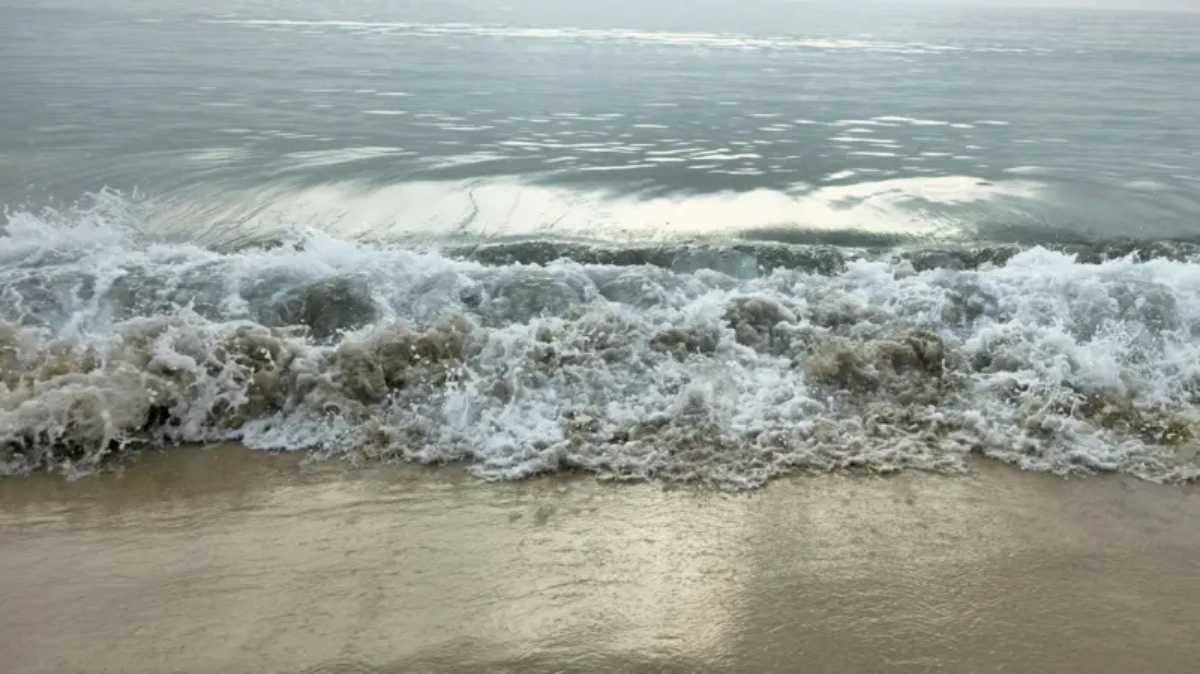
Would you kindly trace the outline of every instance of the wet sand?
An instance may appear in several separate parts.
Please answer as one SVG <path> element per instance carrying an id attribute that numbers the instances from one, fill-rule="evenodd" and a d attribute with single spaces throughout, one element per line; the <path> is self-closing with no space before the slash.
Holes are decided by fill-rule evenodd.
<path id="1" fill-rule="evenodd" d="M 1194 672 L 1200 656 L 1200 488 L 1160 487 L 1121 477 L 1066 481 L 982 462 L 965 478 L 910 473 L 888 478 L 828 476 L 780 481 L 757 493 L 734 495 L 650 485 L 615 486 L 564 477 L 497 486 L 473 482 L 456 469 L 304 465 L 297 459 L 229 448 L 177 450 L 145 458 L 117 473 L 74 482 L 46 476 L 0 481 L 0 670 L 9 674 L 96 672 L 929 672 Z"/>

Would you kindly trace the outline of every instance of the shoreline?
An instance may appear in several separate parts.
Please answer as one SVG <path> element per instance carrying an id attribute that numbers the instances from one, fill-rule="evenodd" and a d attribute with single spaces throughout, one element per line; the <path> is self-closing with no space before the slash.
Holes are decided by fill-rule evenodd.
<path id="1" fill-rule="evenodd" d="M 549 476 L 516 483 L 484 483 L 459 471 L 416 466 L 353 466 L 225 446 L 150 454 L 116 472 L 73 481 L 45 474 L 0 483 L 0 563 L 6 570 L 0 583 L 0 649 L 14 674 L 49 672 L 555 672 L 784 672 L 805 661 L 805 671 L 939 671 L 1186 672 L 1200 655 L 1189 588 L 1200 587 L 1200 491 L 1193 486 L 1161 486 L 1120 474 L 1068 480 L 987 461 L 974 462 L 967 476 L 942 476 L 912 471 L 880 477 L 838 474 L 788 477 L 751 492 L 734 493 L 653 483 L 603 484 L 587 476 Z"/>
<path id="2" fill-rule="evenodd" d="M 911 474 L 955 480 L 974 477 L 992 471 L 1063 483 L 1116 481 L 1126 484 L 1171 490 L 1200 492 L 1200 479 L 1160 481 L 1117 470 L 1096 470 L 1090 473 L 1067 474 L 1027 469 L 1006 460 L 977 453 L 967 456 L 962 471 L 907 467 L 885 470 L 857 467 L 822 470 L 802 469 L 769 478 L 764 484 L 742 488 L 724 488 L 718 483 L 702 480 L 667 480 L 656 477 L 623 479 L 607 478 L 584 469 L 563 469 L 539 473 L 516 479 L 486 479 L 469 474 L 470 461 L 453 461 L 427 464 L 396 459 L 355 458 L 341 455 L 323 456 L 308 450 L 253 449 L 234 440 L 208 444 L 186 443 L 153 449 L 141 449 L 122 456 L 82 475 L 74 476 L 60 469 L 39 469 L 27 473 L 0 476 L 0 509 L 7 483 L 12 494 L 21 493 L 14 485 L 30 482 L 38 485 L 30 494 L 62 491 L 47 482 L 61 482 L 67 495 L 75 493 L 72 486 L 97 481 L 106 482 L 143 469 L 142 464 L 149 464 L 154 471 L 177 472 L 201 469 L 207 462 L 196 457 L 208 453 L 221 458 L 248 453 L 264 464 L 255 468 L 329 471 L 347 474 L 380 472 L 408 477 L 468 482 L 481 487 L 497 487 L 534 484 L 545 481 L 554 483 L 584 481 L 610 487 L 657 486 L 665 490 L 701 491 L 728 494 L 755 494 L 780 484 L 824 478 L 879 479 L 885 480 Z"/>

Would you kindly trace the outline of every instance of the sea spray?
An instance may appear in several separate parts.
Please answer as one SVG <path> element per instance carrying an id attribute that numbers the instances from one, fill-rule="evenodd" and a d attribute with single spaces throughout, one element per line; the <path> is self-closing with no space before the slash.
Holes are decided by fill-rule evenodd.
<path id="1" fill-rule="evenodd" d="M 1200 271 L 1183 245 L 1158 256 L 1136 250 L 1095 258 L 1064 250 L 1004 248 L 1004 253 L 759 247 L 742 243 L 658 246 L 652 254 L 547 242 L 503 248 L 418 249 L 339 240 L 318 231 L 299 231 L 274 245 L 222 251 L 148 240 L 129 227 L 119 202 L 85 213 L 11 214 L 0 247 L 0 466 L 7 476 L 42 469 L 87 472 L 148 446 L 235 441 L 254 447 L 371 460 L 461 463 L 482 479 L 513 479 L 554 471 L 586 471 L 607 479 L 701 481 L 727 488 L 750 488 L 792 472 L 852 469 L 962 471 L 972 453 L 1062 475 L 1120 471 L 1159 481 L 1191 480 L 1200 474 L 1195 443 L 1200 372 Z"/>

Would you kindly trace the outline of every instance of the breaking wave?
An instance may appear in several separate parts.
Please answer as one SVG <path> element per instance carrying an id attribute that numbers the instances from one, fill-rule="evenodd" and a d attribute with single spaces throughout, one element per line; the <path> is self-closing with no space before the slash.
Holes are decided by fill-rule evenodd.
<path id="1" fill-rule="evenodd" d="M 1156 481 L 1194 481 L 1200 474 L 1195 434 L 1200 390 L 1200 273 L 1194 245 L 1131 242 L 1058 247 L 846 249 L 749 243 L 610 248 L 540 241 L 425 250 L 341 240 L 316 230 L 297 231 L 271 245 L 227 251 L 159 242 L 140 235 L 125 201 L 103 194 L 92 207 L 72 211 L 10 214 L 0 233 L 0 474 L 16 475 L 47 468 L 78 475 L 149 447 L 237 440 L 251 447 L 371 460 L 464 464 L 477 477 L 495 480 L 579 470 L 607 479 L 700 481 L 726 488 L 752 488 L 786 473 L 848 469 L 962 471 L 972 453 L 1063 476 L 1116 470 Z"/>

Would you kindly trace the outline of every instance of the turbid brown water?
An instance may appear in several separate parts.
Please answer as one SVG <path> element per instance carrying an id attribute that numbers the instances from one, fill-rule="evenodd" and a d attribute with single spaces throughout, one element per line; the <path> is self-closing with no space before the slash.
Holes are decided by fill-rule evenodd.
<path id="1" fill-rule="evenodd" d="M 1063 480 L 984 463 L 962 478 L 910 473 L 888 478 L 830 476 L 785 480 L 742 495 L 561 479 L 494 485 L 464 479 L 456 469 L 350 468 L 337 462 L 303 466 L 297 459 L 226 448 L 176 451 L 144 459 L 121 472 L 72 482 L 45 475 L 0 481 L 0 667 L 8 674 L 98 672 L 986 672 L 1193 672 L 1200 657 L 1200 493 L 1193 487 L 1160 487 L 1128 478 Z"/>

